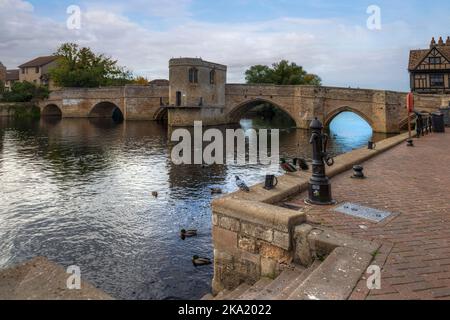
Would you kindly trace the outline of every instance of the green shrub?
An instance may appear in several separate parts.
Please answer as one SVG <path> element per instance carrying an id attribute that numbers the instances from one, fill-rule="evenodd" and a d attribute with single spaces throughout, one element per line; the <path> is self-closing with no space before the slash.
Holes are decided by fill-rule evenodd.
<path id="1" fill-rule="evenodd" d="M 44 86 L 37 86 L 32 83 L 24 81 L 25 82 L 18 82 L 14 83 L 10 91 L 4 93 L 3 96 L 2 101 L 7 102 L 32 102 L 47 98 L 48 98 L 49 92 L 48 88 Z"/>

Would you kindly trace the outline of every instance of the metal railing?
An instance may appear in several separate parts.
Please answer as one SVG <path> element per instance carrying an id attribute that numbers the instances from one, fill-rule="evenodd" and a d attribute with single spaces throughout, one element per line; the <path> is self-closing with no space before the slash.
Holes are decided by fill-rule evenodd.
<path id="1" fill-rule="evenodd" d="M 416 129 L 417 138 L 427 135 L 433 132 L 433 127 L 432 116 L 430 113 L 422 112 L 414 112 L 416 117 L 415 125 Z"/>

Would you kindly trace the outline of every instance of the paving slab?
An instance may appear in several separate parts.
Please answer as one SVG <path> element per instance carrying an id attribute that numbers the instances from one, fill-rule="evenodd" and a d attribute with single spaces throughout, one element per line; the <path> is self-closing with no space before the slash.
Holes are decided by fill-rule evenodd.
<path id="1" fill-rule="evenodd" d="M 379 243 L 383 247 L 374 253 L 375 262 L 382 268 L 381 290 L 367 290 L 365 275 L 361 278 L 353 297 L 360 299 L 450 299 L 450 282 L 450 133 L 448 129 L 446 134 L 436 133 L 414 140 L 415 147 L 407 147 L 406 143 L 402 143 L 362 163 L 367 178 L 363 180 L 351 179 L 352 171 L 345 171 L 331 179 L 333 196 L 339 202 L 337 206 L 326 207 L 310 206 L 306 208 L 308 223 L 346 234 L 354 238 Z M 397 214 L 378 223 L 350 216 L 334 211 L 336 207 L 348 202 L 384 211 L 394 212 Z M 304 192 L 288 201 L 303 205 L 308 193 Z"/>

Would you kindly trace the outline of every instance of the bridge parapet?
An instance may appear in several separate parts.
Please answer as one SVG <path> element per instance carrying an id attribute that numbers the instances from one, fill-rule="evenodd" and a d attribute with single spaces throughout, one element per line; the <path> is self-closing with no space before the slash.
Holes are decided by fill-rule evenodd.
<path id="1" fill-rule="evenodd" d="M 63 117 L 93 117 L 92 112 L 94 108 L 100 104 L 110 104 L 121 110 L 125 120 L 153 120 L 161 105 L 168 105 L 169 86 L 150 85 L 146 86 L 129 85 L 119 87 L 87 88 L 66 88 L 52 92 L 47 100 L 41 102 L 39 107 L 43 110 L 50 105 L 58 107 L 61 111 Z M 107 112 L 113 109 L 107 107 Z"/>

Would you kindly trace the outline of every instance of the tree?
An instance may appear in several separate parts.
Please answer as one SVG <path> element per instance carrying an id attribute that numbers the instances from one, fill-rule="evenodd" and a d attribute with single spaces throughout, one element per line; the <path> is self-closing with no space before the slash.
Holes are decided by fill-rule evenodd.
<path id="1" fill-rule="evenodd" d="M 147 78 L 140 76 L 136 77 L 133 81 L 133 84 L 142 85 L 149 85 L 149 80 Z"/>
<path id="2" fill-rule="evenodd" d="M 247 84 L 265 84 L 288 85 L 321 85 L 321 78 L 314 74 L 310 74 L 305 71 L 302 66 L 299 66 L 295 63 L 291 63 L 286 60 L 281 60 L 280 62 L 272 64 L 272 66 L 256 65 L 251 67 L 245 72 Z"/>
<path id="3" fill-rule="evenodd" d="M 23 82 L 15 82 L 12 86 L 11 90 L 4 93 L 2 100 L 6 102 L 32 102 L 47 98 L 48 98 L 49 92 L 48 88 L 45 86 L 37 86 L 33 83 L 25 81 Z"/>
<path id="4" fill-rule="evenodd" d="M 50 70 L 50 76 L 57 86 L 64 87 L 93 87 L 117 85 L 122 85 L 132 82 L 131 72 L 117 65 L 117 61 L 110 58 L 102 54 L 95 54 L 90 48 L 84 47 L 80 48 L 77 44 L 71 43 L 65 43 L 59 47 L 55 54 L 58 58 L 56 67 Z"/>
<path id="5" fill-rule="evenodd" d="M 262 83 L 263 84 L 267 83 L 268 84 L 273 83 L 273 71 L 270 67 L 262 65 L 257 65 L 253 66 L 245 72 L 246 78 L 247 83 L 252 84 Z"/>
<path id="6" fill-rule="evenodd" d="M 0 95 L 4 93 L 5 91 L 5 84 L 1 79 L 0 81 Z"/>

